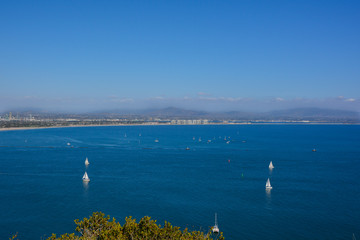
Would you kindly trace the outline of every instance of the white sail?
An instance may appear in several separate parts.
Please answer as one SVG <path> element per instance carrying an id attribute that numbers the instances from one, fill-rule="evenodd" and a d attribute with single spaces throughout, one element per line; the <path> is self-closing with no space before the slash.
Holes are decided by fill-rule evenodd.
<path id="1" fill-rule="evenodd" d="M 270 160 L 269 169 L 273 169 L 274 167 L 272 161 L 271 162 Z"/>
<path id="2" fill-rule="evenodd" d="M 266 183 L 266 189 L 272 189 L 272 186 L 271 186 L 269 178 L 268 179 Z"/>
<path id="3" fill-rule="evenodd" d="M 85 174 L 83 176 L 82 180 L 86 182 L 90 181 L 90 179 L 87 174 L 87 172 L 85 172 Z"/>
<path id="4" fill-rule="evenodd" d="M 215 234 L 219 233 L 219 230 L 217 220 L 217 213 L 215 213 L 215 224 L 212 229 L 213 233 Z"/>
<path id="5" fill-rule="evenodd" d="M 87 159 L 86 157 L 85 164 L 85 165 L 89 165 L 88 157 Z"/>

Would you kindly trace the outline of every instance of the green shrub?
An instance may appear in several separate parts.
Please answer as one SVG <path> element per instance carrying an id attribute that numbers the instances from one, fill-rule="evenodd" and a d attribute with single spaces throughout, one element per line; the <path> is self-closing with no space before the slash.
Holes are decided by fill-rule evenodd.
<path id="1" fill-rule="evenodd" d="M 223 240 L 224 238 L 222 233 L 216 236 L 212 234 L 210 229 L 206 234 L 200 231 L 193 231 L 191 232 L 186 228 L 182 231 L 177 227 L 172 226 L 169 222 L 165 222 L 163 227 L 147 216 L 144 217 L 138 222 L 130 216 L 126 218 L 123 226 L 118 223 L 114 217 L 110 222 L 110 217 L 101 212 L 94 212 L 89 218 L 85 218 L 81 221 L 77 219 L 75 220 L 77 236 L 75 233 L 67 233 L 58 237 L 54 234 L 47 240 L 124 240 L 164 240 L 162 239 L 171 240 L 205 240 L 216 239 Z"/>

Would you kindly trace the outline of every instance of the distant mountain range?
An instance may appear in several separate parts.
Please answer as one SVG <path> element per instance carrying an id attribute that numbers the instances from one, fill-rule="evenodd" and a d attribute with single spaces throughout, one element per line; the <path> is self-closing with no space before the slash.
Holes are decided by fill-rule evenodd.
<path id="1" fill-rule="evenodd" d="M 23 116 L 31 114 L 34 116 L 45 118 L 80 118 L 78 119 L 91 118 L 109 119 L 120 118 L 127 118 L 131 119 L 140 118 L 179 119 L 198 119 L 221 120 L 242 120 L 247 121 L 256 120 L 275 121 L 279 120 L 292 121 L 302 121 L 306 120 L 311 121 L 349 122 L 360 122 L 360 112 L 340 110 L 313 108 L 301 108 L 263 112 L 259 113 L 253 112 L 231 111 L 227 112 L 210 112 L 184 109 L 172 107 L 160 109 L 134 110 L 121 110 L 101 111 L 81 114 L 59 113 L 53 113 L 39 110 L 33 111 L 34 110 L 13 111 L 12 114 L 15 118 L 16 115 Z M 2 114 L 3 116 L 9 112 L 7 112 Z"/>
<path id="2" fill-rule="evenodd" d="M 304 119 L 313 120 L 320 119 L 327 120 L 325 119 L 336 120 L 356 119 L 359 120 L 360 118 L 360 114 L 359 112 L 340 110 L 327 109 L 311 108 L 300 108 L 296 109 L 292 109 L 279 111 L 273 111 L 266 113 L 269 118 L 293 119 Z"/>

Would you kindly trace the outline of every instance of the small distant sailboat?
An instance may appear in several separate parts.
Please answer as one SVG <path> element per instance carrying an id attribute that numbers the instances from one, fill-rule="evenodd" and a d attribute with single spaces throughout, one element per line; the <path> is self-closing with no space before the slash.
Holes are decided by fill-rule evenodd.
<path id="1" fill-rule="evenodd" d="M 160 141 L 157 139 L 156 138 L 154 142 L 158 143 Z"/>
<path id="2" fill-rule="evenodd" d="M 86 156 L 85 165 L 88 166 L 89 164 L 89 162 L 87 157 Z"/>
<path id="3" fill-rule="evenodd" d="M 272 189 L 272 186 L 271 186 L 269 178 L 268 179 L 266 183 L 266 189 Z"/>
<path id="4" fill-rule="evenodd" d="M 212 229 L 212 231 L 214 234 L 218 234 L 219 233 L 219 229 L 217 221 L 217 213 L 215 213 L 215 224 Z"/>
<path id="5" fill-rule="evenodd" d="M 85 182 L 89 182 L 90 180 L 90 179 L 87 174 L 87 172 L 85 172 L 85 174 L 83 176 L 82 180 Z"/>
<path id="6" fill-rule="evenodd" d="M 269 168 L 271 171 L 274 167 L 272 161 L 270 161 Z"/>

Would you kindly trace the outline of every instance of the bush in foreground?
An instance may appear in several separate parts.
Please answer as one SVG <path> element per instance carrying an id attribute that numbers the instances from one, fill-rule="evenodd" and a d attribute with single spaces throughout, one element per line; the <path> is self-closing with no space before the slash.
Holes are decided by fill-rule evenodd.
<path id="1" fill-rule="evenodd" d="M 142 239 L 153 240 L 160 240 L 164 239 L 173 240 L 202 240 L 219 239 L 223 240 L 224 238 L 222 233 L 216 236 L 212 235 L 211 228 L 207 234 L 200 231 L 193 231 L 191 232 L 186 228 L 182 231 L 177 227 L 172 226 L 169 222 L 165 222 L 163 227 L 147 216 L 144 217 L 138 222 L 130 216 L 126 218 L 125 224 L 122 226 L 113 218 L 110 222 L 110 217 L 101 212 L 94 212 L 89 218 L 85 218 L 81 221 L 77 219 L 75 221 L 77 234 L 73 233 L 67 233 L 58 237 L 54 233 L 48 240 L 106 240 L 110 239 L 113 240 L 138 240 Z"/>

